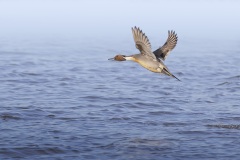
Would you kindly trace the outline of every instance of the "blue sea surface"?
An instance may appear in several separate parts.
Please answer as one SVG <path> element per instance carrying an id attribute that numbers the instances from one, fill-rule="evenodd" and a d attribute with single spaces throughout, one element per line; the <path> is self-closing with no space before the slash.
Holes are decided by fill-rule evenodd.
<path id="1" fill-rule="evenodd" d="M 181 80 L 180 82 L 173 78 L 148 71 L 136 63 L 132 62 L 116 62 L 107 60 L 118 54 L 130 55 L 138 52 L 133 41 L 131 30 L 135 21 L 126 15 L 134 15 L 131 10 L 126 9 L 126 13 L 121 15 L 127 19 L 126 23 L 119 25 L 124 18 L 119 20 L 116 24 L 108 22 L 104 24 L 105 28 L 89 26 L 79 26 L 79 31 L 72 27 L 73 21 L 63 18 L 69 23 L 68 27 L 60 26 L 60 30 L 48 29 L 45 22 L 42 31 L 39 27 L 27 30 L 19 30 L 14 33 L 10 34 L 11 28 L 5 31 L 1 27 L 0 46 L 0 86 L 1 90 L 0 99 L 0 158 L 5 160 L 16 159 L 36 160 L 49 159 L 77 160 L 82 159 L 101 160 L 112 159 L 124 160 L 171 159 L 238 159 L 240 155 L 240 50 L 240 43 L 239 33 L 233 34 L 236 28 L 227 31 L 233 36 L 226 36 L 227 29 L 221 32 L 217 31 L 212 35 L 204 27 L 184 29 L 181 22 L 176 21 L 176 28 L 171 28 L 167 25 L 160 27 L 163 22 L 158 21 L 154 24 L 146 24 L 143 17 L 142 21 L 135 19 L 137 24 L 149 37 L 153 50 L 164 44 L 167 37 L 167 29 L 174 29 L 178 34 L 179 40 L 176 48 L 170 53 L 165 62 L 171 72 Z M 114 6 L 117 12 L 116 17 L 121 17 L 117 5 L 135 6 L 133 2 L 124 1 L 115 6 L 112 1 L 109 6 Z M 101 21 L 93 14 L 87 14 L 90 24 L 95 20 Z M 102 21 L 109 14 L 99 12 Z M 140 1 L 139 6 L 143 8 L 147 2 Z M 154 6 L 154 0 L 146 4 Z M 20 27 L 27 26 L 25 20 Z M 59 18 L 56 25 L 63 23 Z M 107 28 L 108 24 L 117 27 Z M 10 2 L 5 1 L 6 5 L 11 6 Z M 66 13 L 72 13 L 76 10 L 71 10 Z M 149 13 L 155 14 L 156 9 Z M 168 20 L 168 24 L 175 23 Z M 209 24 L 211 29 L 215 25 Z M 155 21 L 158 15 L 154 14 Z M 108 1 L 102 1 L 107 5 Z M 61 7 L 57 7 L 60 13 Z M 54 26 L 52 21 L 50 27 Z M 40 33 L 35 33 L 38 29 Z M 6 24 L 10 26 L 10 22 Z M 185 28 L 189 26 L 185 24 Z"/>

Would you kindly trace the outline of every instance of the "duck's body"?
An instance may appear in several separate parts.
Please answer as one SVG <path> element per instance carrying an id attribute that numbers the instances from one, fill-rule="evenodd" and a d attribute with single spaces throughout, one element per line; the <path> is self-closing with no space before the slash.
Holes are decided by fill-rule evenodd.
<path id="1" fill-rule="evenodd" d="M 123 57 L 127 60 L 130 60 L 138 63 L 143 67 L 149 70 L 150 71 L 157 73 L 162 73 L 166 75 L 171 76 L 175 78 L 180 81 L 179 79 L 172 74 L 170 72 L 166 65 L 160 60 L 156 60 L 151 58 L 151 57 L 146 56 L 142 56 L 142 54 L 136 54 L 131 56 L 127 56 Z"/>
<path id="2" fill-rule="evenodd" d="M 147 37 L 139 28 L 135 27 L 133 29 L 132 27 L 133 36 L 136 44 L 136 48 L 139 49 L 140 53 L 129 56 L 119 55 L 118 55 L 111 59 L 113 59 L 117 61 L 121 61 L 130 60 L 138 63 L 145 68 L 153 72 L 166 74 L 167 75 L 176 78 L 178 81 L 179 79 L 172 74 L 170 72 L 166 66 L 160 59 L 165 60 L 166 57 L 172 49 L 176 46 L 177 40 L 177 36 L 174 31 L 168 32 L 169 35 L 167 40 L 165 44 L 154 52 L 151 51 L 151 45 Z"/>
<path id="3" fill-rule="evenodd" d="M 155 60 L 150 57 L 146 56 L 142 56 L 142 54 L 137 54 L 130 56 L 126 56 L 125 58 L 126 60 L 130 60 L 138 63 L 145 68 L 153 72 L 159 72 L 160 74 L 160 70 L 164 69 L 163 68 L 163 67 L 159 61 Z"/>

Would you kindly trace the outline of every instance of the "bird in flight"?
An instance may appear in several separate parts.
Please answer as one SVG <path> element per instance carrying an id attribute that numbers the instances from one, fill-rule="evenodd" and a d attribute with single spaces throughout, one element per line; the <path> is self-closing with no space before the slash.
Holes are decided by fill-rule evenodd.
<path id="1" fill-rule="evenodd" d="M 166 41 L 163 46 L 152 52 L 151 45 L 147 36 L 139 28 L 135 26 L 132 30 L 133 36 L 135 43 L 136 47 L 140 52 L 139 54 L 129 55 L 131 56 L 120 55 L 122 54 L 117 55 L 113 58 L 111 58 L 108 60 L 123 61 L 130 60 L 138 63 L 143 67 L 153 72 L 160 73 L 173 77 L 180 81 L 177 77 L 172 74 L 167 67 L 163 62 L 166 58 L 169 53 L 174 49 L 177 43 L 178 39 L 177 34 L 173 31 L 168 31 L 168 37 Z"/>

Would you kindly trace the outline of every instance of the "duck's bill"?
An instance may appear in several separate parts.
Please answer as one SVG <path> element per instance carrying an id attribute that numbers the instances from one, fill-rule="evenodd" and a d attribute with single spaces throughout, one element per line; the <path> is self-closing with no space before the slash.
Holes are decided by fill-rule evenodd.
<path id="1" fill-rule="evenodd" d="M 114 58 L 110 58 L 107 60 L 111 60 L 114 61 Z"/>

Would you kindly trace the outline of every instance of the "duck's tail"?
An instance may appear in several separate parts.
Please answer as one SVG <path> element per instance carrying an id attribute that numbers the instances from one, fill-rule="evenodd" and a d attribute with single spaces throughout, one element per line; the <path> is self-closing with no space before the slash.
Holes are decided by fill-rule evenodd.
<path id="1" fill-rule="evenodd" d="M 181 80 L 177 78 L 177 77 L 172 74 L 171 76 L 178 80 L 178 81 L 182 81 Z"/>
<path id="2" fill-rule="evenodd" d="M 169 70 L 165 68 L 163 68 L 162 72 L 167 75 L 173 77 L 179 81 L 181 81 L 181 80 L 177 78 L 177 77 L 172 74 L 171 74 Z"/>

